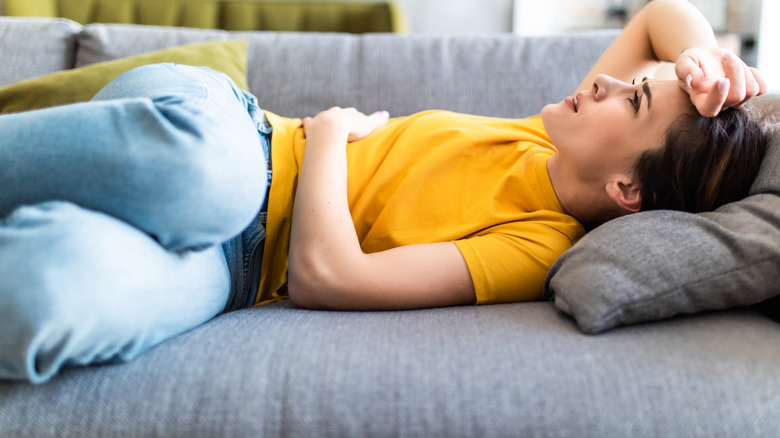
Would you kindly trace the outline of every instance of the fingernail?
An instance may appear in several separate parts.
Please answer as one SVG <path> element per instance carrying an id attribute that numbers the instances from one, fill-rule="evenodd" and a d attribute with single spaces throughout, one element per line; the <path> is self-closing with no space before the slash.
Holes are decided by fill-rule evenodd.
<path id="1" fill-rule="evenodd" d="M 689 73 L 686 77 L 686 83 L 688 87 L 688 88 L 692 88 L 691 85 L 692 79 L 692 75 L 690 74 Z"/>
<path id="2" fill-rule="evenodd" d="M 718 81 L 717 88 L 718 92 L 723 93 L 727 92 L 729 88 L 730 84 L 730 80 L 727 78 L 723 78 L 725 79 L 721 79 Z"/>
<path id="3" fill-rule="evenodd" d="M 735 54 L 731 52 L 728 52 L 724 54 L 723 59 L 727 61 L 731 61 L 737 59 L 736 55 Z"/>
<path id="4" fill-rule="evenodd" d="M 382 111 L 381 113 L 383 117 L 388 118 L 389 118 L 389 112 L 387 111 Z"/>

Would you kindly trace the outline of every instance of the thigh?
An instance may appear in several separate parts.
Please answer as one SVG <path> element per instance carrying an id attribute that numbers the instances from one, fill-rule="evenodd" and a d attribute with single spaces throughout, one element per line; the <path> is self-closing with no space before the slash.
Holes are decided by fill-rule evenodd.
<path id="1" fill-rule="evenodd" d="M 0 223 L 0 318 L 0 378 L 27 379 L 36 382 L 45 381 L 64 366 L 130 359 L 154 345 L 209 320 L 224 308 L 230 293 L 230 275 L 220 245 L 198 252 L 172 252 L 165 249 L 144 233 L 113 217 L 62 202 L 51 202 L 17 209 Z"/>
<path id="2" fill-rule="evenodd" d="M 118 217 L 149 233 L 169 249 L 180 249 L 219 243 L 239 233 L 254 217 L 262 204 L 266 186 L 265 158 L 256 124 L 247 112 L 245 96 L 237 91 L 226 76 L 199 68 L 162 64 L 132 70 L 112 82 L 90 102 L 0 116 L 0 217 L 22 204 L 34 204 L 52 200 L 65 200 Z"/>

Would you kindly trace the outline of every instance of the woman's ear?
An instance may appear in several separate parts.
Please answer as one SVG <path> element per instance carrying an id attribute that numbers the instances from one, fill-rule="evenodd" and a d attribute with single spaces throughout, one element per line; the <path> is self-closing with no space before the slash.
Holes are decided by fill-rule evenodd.
<path id="1" fill-rule="evenodd" d="M 605 190 L 610 199 L 621 209 L 627 213 L 635 213 L 640 211 L 642 203 L 641 187 L 632 180 L 625 177 L 620 177 L 609 181 L 606 185 Z"/>

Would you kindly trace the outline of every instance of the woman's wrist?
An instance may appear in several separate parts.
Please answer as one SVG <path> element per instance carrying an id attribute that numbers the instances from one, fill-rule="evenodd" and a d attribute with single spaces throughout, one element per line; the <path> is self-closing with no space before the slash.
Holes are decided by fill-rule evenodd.
<path id="1" fill-rule="evenodd" d="M 307 142 L 307 148 L 312 145 L 340 145 L 343 147 L 348 142 L 349 130 L 345 123 L 336 119 L 331 118 L 315 119 L 308 118 L 303 121 Z"/>

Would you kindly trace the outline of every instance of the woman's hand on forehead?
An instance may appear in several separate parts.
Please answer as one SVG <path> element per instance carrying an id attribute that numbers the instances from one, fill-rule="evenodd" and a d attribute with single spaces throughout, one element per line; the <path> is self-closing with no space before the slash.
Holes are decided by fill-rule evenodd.
<path id="1" fill-rule="evenodd" d="M 739 107 L 751 98 L 764 93 L 767 88 L 767 84 L 758 70 L 748 66 L 731 51 L 718 48 L 691 48 L 682 52 L 675 64 L 675 71 L 683 90 L 689 94 L 694 105 L 702 116 L 714 117 L 724 109 L 732 107 Z"/>

